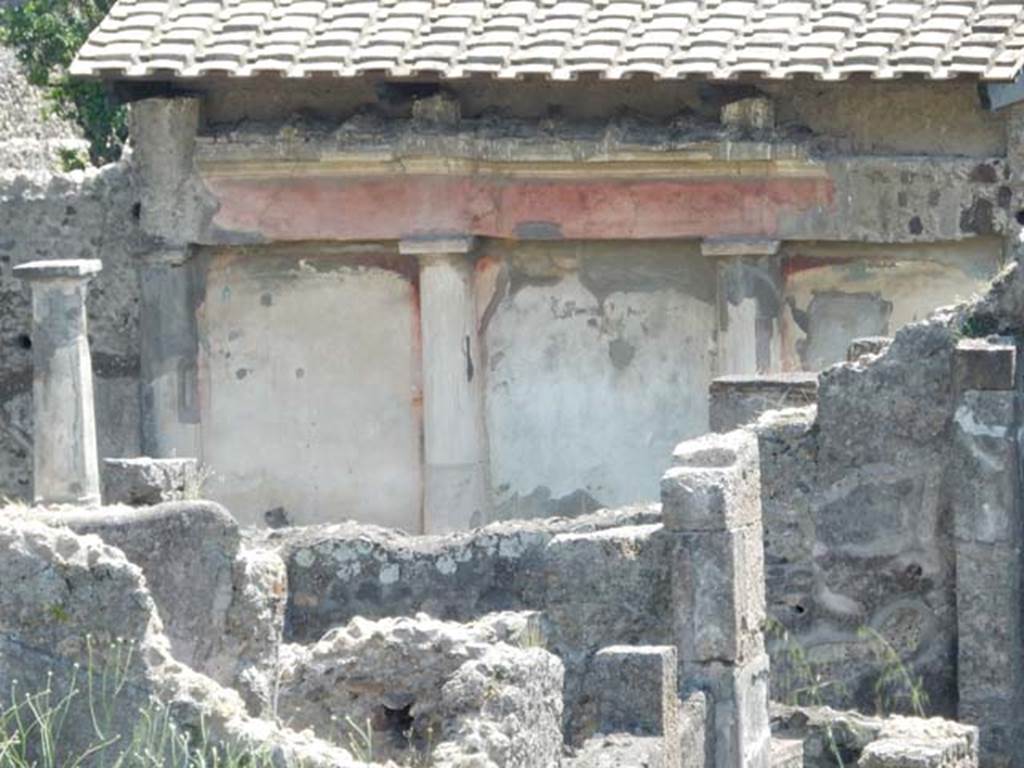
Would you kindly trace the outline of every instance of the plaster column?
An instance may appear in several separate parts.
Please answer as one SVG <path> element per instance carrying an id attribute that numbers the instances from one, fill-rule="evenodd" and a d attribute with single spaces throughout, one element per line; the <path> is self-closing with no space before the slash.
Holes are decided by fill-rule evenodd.
<path id="1" fill-rule="evenodd" d="M 99 504 L 100 492 L 92 372 L 87 329 L 86 305 L 87 283 L 103 266 L 99 260 L 32 261 L 14 268 L 14 274 L 30 283 L 32 291 L 32 308 L 34 439 L 34 499 L 36 503 Z"/>
<path id="2" fill-rule="evenodd" d="M 471 237 L 442 239 L 404 240 L 399 244 L 402 253 L 416 256 L 420 263 L 420 322 L 421 326 L 424 450 L 423 530 L 427 533 L 463 530 L 486 521 L 487 488 L 486 451 L 483 411 L 482 369 L 473 284 L 473 269 L 469 255 L 473 245 Z"/>

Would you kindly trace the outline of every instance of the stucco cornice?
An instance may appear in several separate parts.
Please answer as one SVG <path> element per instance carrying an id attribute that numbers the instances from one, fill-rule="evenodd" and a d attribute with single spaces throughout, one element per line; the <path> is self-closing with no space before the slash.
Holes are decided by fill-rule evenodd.
<path id="1" fill-rule="evenodd" d="M 239 159 L 226 161 L 210 157 L 198 157 L 197 164 L 203 178 L 289 178 L 293 177 L 342 178 L 377 176 L 438 176 L 564 179 L 620 179 L 751 178 L 775 177 L 824 178 L 827 174 L 823 164 L 807 160 L 725 160 L 685 153 L 663 153 L 656 157 L 630 154 L 608 159 L 580 161 L 496 161 L 438 157 L 410 157 L 390 158 L 377 155 L 352 153 L 325 157 L 317 160 L 297 159 Z"/>
<path id="2" fill-rule="evenodd" d="M 552 121 L 466 121 L 454 126 L 423 125 L 414 120 L 383 120 L 375 116 L 355 116 L 339 126 L 299 123 L 245 125 L 241 129 L 213 130 L 197 138 L 196 161 L 204 175 L 220 177 L 254 176 L 275 177 L 300 174 L 312 177 L 366 175 L 467 175 L 560 178 L 665 178 L 721 176 L 816 175 L 821 172 L 809 146 L 780 136 L 742 135 L 739 131 L 721 126 L 663 125 L 626 120 L 583 124 Z"/>

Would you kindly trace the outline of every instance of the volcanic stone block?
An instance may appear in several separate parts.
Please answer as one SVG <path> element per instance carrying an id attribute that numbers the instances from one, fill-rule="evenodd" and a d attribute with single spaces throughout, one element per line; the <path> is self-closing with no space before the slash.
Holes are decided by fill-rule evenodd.
<path id="1" fill-rule="evenodd" d="M 949 467 L 955 533 L 957 540 L 1012 544 L 1020 540 L 1021 536 L 1017 497 L 1018 491 L 1015 393 L 1011 392 L 991 391 L 967 391 L 962 394 L 954 414 L 953 435 L 954 448 Z"/>
<path id="2" fill-rule="evenodd" d="M 880 353 L 888 347 L 892 340 L 890 337 L 880 336 L 871 336 L 858 338 L 851 341 L 847 349 L 847 362 L 855 362 L 861 357 L 868 354 L 875 355 Z"/>
<path id="3" fill-rule="evenodd" d="M 858 768 L 972 768 L 978 764 L 965 750 L 960 740 L 952 738 L 943 740 L 933 739 L 918 741 L 901 738 L 887 738 L 878 740 L 866 746 L 857 763 Z"/>
<path id="4" fill-rule="evenodd" d="M 765 620 L 765 603 L 762 529 L 759 524 L 729 531 L 680 534 L 673 560 L 673 592 L 676 609 L 676 634 L 681 658 L 685 661 L 742 661 L 760 655 L 763 651 L 762 627 Z"/>
<path id="5" fill-rule="evenodd" d="M 796 739 L 772 739 L 771 762 L 772 768 L 804 768 L 804 750 L 803 741 Z"/>
<path id="6" fill-rule="evenodd" d="M 234 669 L 221 668 L 220 657 L 225 638 L 228 610 L 233 598 L 235 560 L 241 544 L 241 535 L 236 521 L 224 507 L 209 501 L 168 502 L 143 509 L 109 508 L 48 514 L 42 518 L 50 524 L 61 524 L 80 534 L 96 534 L 107 544 L 118 548 L 141 569 L 158 608 L 175 658 L 220 681 L 229 682 Z"/>
<path id="7" fill-rule="evenodd" d="M 199 491 L 197 459 L 188 458 L 158 459 L 146 457 L 134 458 L 108 458 L 103 461 L 103 496 L 106 504 L 126 504 L 134 506 L 152 505 L 168 501 L 197 499 Z"/>
<path id="8" fill-rule="evenodd" d="M 957 548 L 957 566 L 958 622 L 961 641 L 958 645 L 958 675 L 961 704 L 978 699 L 990 700 L 1001 699 L 1012 701 L 1018 694 L 1015 679 L 1020 676 L 1019 650 L 1021 638 L 1020 624 L 1013 619 L 1020 606 L 1019 570 L 1019 553 L 1016 548 L 960 543 Z"/>
<path id="9" fill-rule="evenodd" d="M 672 467 L 696 467 L 719 468 L 732 467 L 740 463 L 746 465 L 757 464 L 758 446 L 756 438 L 750 431 L 737 429 L 721 434 L 707 434 L 680 443 L 674 448 L 672 458 Z"/>
<path id="10" fill-rule="evenodd" d="M 721 435 L 707 435 L 694 441 L 688 441 L 677 447 L 673 455 L 673 465 L 662 478 L 661 489 L 664 526 L 675 531 L 722 531 L 760 521 L 760 476 L 757 439 L 753 433 L 741 429 Z"/>
<path id="11" fill-rule="evenodd" d="M 1016 346 L 1011 339 L 990 340 L 986 339 L 963 339 L 957 345 L 953 359 L 953 379 L 957 391 L 972 390 L 1011 390 L 1015 387 L 1016 371 Z"/>
<path id="12" fill-rule="evenodd" d="M 716 432 L 723 432 L 754 421 L 765 411 L 793 407 L 802 407 L 814 404 L 817 399 L 817 373 L 796 372 L 758 375 L 737 375 L 723 376 L 713 380 L 709 389 L 709 419 L 711 429 Z"/>
<path id="13" fill-rule="evenodd" d="M 680 768 L 705 768 L 713 762 L 714 747 L 709 697 L 704 691 L 693 691 L 683 698 L 680 710 Z"/>
<path id="14" fill-rule="evenodd" d="M 678 658 L 675 646 L 639 646 L 617 645 L 601 649 L 594 657 L 588 676 L 589 695 L 597 704 L 598 731 L 605 733 L 623 732 L 637 735 L 664 735 L 673 742 L 678 741 L 679 702 L 677 696 Z"/>

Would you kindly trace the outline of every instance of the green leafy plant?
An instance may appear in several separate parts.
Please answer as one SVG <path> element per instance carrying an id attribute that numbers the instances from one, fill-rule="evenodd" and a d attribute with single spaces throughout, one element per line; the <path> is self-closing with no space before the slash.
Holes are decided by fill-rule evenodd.
<path id="1" fill-rule="evenodd" d="M 88 166 L 90 162 L 89 156 L 82 150 L 70 148 L 58 148 L 58 158 L 61 169 L 65 172 L 69 172 L 77 170 L 85 170 Z"/>
<path id="2" fill-rule="evenodd" d="M 46 90 L 52 114 L 78 123 L 90 145 L 90 159 L 97 164 L 118 159 L 127 136 L 126 108 L 112 104 L 101 83 L 71 79 L 66 70 L 89 33 L 102 20 L 114 0 L 26 0 L 22 3 L 0 8 L 0 43 L 11 47 L 24 69 L 29 82 Z M 81 160 L 69 155 L 60 159 L 69 171 Z"/>

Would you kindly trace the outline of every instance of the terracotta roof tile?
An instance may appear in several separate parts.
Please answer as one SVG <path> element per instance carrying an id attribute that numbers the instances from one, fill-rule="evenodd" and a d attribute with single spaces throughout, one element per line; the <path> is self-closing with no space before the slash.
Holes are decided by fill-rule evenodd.
<path id="1" fill-rule="evenodd" d="M 73 74 L 108 78 L 159 77 L 200 77 L 213 71 L 245 76 L 267 71 L 300 78 L 316 72 L 348 77 L 372 70 L 405 77 L 427 72 L 453 78 L 482 73 L 500 77 L 538 75 L 567 80 L 587 71 L 612 79 L 643 73 L 663 78 L 756 76 L 776 80 L 803 73 L 830 81 L 861 72 L 883 79 L 912 73 L 941 79 L 962 74 L 989 79 L 1013 79 L 1024 64 L 1024 4 L 1016 0 L 118 0 L 102 24 L 93 32 L 72 66 Z"/>

